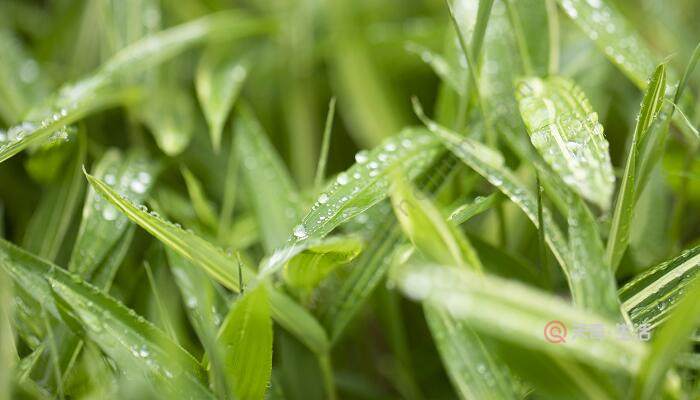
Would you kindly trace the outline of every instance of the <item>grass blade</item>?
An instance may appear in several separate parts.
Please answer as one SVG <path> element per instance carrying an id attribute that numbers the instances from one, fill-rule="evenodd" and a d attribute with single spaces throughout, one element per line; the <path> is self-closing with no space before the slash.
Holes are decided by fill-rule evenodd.
<path id="1" fill-rule="evenodd" d="M 398 269 L 396 279 L 399 287 L 409 298 L 427 303 L 444 310 L 457 319 L 463 321 L 479 332 L 562 359 L 575 360 L 606 371 L 623 373 L 633 375 L 638 371 L 642 360 L 647 353 L 646 347 L 640 343 L 617 338 L 610 334 L 601 340 L 594 338 L 578 338 L 553 345 L 542 337 L 542 329 L 552 320 L 561 321 L 565 326 L 573 327 L 577 324 L 600 324 L 605 332 L 616 332 L 615 325 L 609 320 L 572 306 L 555 297 L 514 282 L 490 276 L 481 276 L 467 270 L 436 265 L 409 265 Z"/>
<path id="2" fill-rule="evenodd" d="M 242 162 L 242 176 L 256 216 L 266 251 L 271 252 L 286 243 L 293 228 L 298 219 L 299 209 L 299 193 L 283 162 L 268 139 L 262 127 L 253 114 L 251 110 L 245 107 L 241 107 L 235 127 L 236 131 L 236 146 L 238 150 L 238 156 Z"/>
<path id="3" fill-rule="evenodd" d="M 3 260 L 2 266 L 12 277 L 16 284 L 28 290 L 36 300 L 42 302 L 47 310 L 52 316 L 61 320 L 77 333 L 91 339 L 123 369 L 142 376 L 149 376 L 153 385 L 173 393 L 178 390 L 193 396 L 212 397 L 201 381 L 205 374 L 196 360 L 169 339 L 166 334 L 142 318 L 140 318 L 116 300 L 105 295 L 97 289 L 78 278 L 53 265 L 26 252 L 5 241 L 0 241 L 0 256 Z"/>
<path id="4" fill-rule="evenodd" d="M 224 254 L 223 251 L 195 234 L 162 219 L 155 214 L 149 214 L 144 207 L 138 207 L 128 200 L 122 197 L 102 181 L 86 173 L 88 180 L 98 193 L 115 206 L 131 220 L 147 231 L 169 248 L 206 272 L 219 283 L 236 292 L 240 291 L 238 275 L 238 271 L 234 264 L 234 260 Z M 269 291 L 269 297 L 273 318 L 282 326 L 294 334 L 313 351 L 324 353 L 328 346 L 328 340 L 324 331 L 313 317 L 302 307 L 285 295 L 276 291 Z M 243 277 L 245 282 L 249 282 L 255 274 L 249 268 L 243 268 Z"/>
<path id="5" fill-rule="evenodd" d="M 495 186 L 516 204 L 537 227 L 538 225 L 538 210 L 536 197 L 522 184 L 518 180 L 510 170 L 503 165 L 503 159 L 500 153 L 478 142 L 458 135 L 431 121 L 427 120 L 419 108 L 416 112 L 425 119 L 428 127 L 446 146 L 451 151 L 465 163 Z M 549 211 L 543 208 L 544 231 L 546 241 L 565 273 L 572 293 L 574 303 L 582 305 L 599 303 L 593 300 L 600 296 L 600 289 L 604 294 L 614 293 L 614 286 L 612 291 L 607 288 L 615 282 L 605 278 L 597 272 L 598 266 L 592 271 L 577 271 L 569 255 L 569 247 L 563 235 L 553 220 Z M 616 302 L 617 298 L 607 298 L 601 303 L 606 304 L 612 304 Z"/>
<path id="6" fill-rule="evenodd" d="M 18 39 L 13 33 L 5 29 L 0 29 L 0 51 L 3 55 L 3 60 L 0 64 L 0 117 L 7 124 L 14 124 L 32 107 L 48 94 L 48 83 L 36 60 L 29 55 Z"/>
<path id="7" fill-rule="evenodd" d="M 607 57 L 615 65 L 634 83 L 641 88 L 645 88 L 647 84 L 646 78 L 651 74 L 656 64 L 651 51 L 635 29 L 630 24 L 607 0 L 594 1 L 578 0 L 557 0 L 564 11 L 583 31 Z"/>
<path id="8" fill-rule="evenodd" d="M 29 251 L 49 260 L 55 260 L 62 246 L 74 216 L 84 189 L 84 181 L 81 175 L 81 169 L 86 157 L 86 139 L 82 134 L 77 137 L 77 143 L 69 143 L 67 150 L 71 155 L 64 166 L 66 173 L 59 178 L 61 179 L 48 189 L 32 218 L 27 229 L 23 243 L 23 247 Z"/>
<path id="9" fill-rule="evenodd" d="M 686 250 L 674 258 L 651 268 L 636 277 L 619 290 L 619 296 L 622 302 L 622 309 L 628 316 L 630 322 L 636 326 L 647 324 L 651 329 L 662 323 L 676 306 L 683 293 L 687 291 L 690 284 L 700 268 L 700 245 Z"/>
<path id="10" fill-rule="evenodd" d="M 218 341 L 221 347 L 226 349 L 227 356 L 225 362 L 226 370 L 232 381 L 232 390 L 235 398 L 246 399 L 263 399 L 271 377 L 273 335 L 266 287 L 262 285 L 243 295 L 236 301 L 225 320 L 218 335 Z"/>
<path id="11" fill-rule="evenodd" d="M 649 130 L 662 107 L 666 85 L 666 69 L 665 64 L 660 64 L 652 76 L 647 90 L 641 105 L 641 108 L 633 136 L 630 151 L 626 162 L 624 175 L 615 205 L 606 251 L 606 261 L 611 268 L 616 269 L 628 245 L 635 203 L 640 194 L 643 183 L 639 181 L 642 169 L 644 155 L 641 151 L 641 147 L 645 140 L 645 137 L 651 134 Z"/>
<path id="12" fill-rule="evenodd" d="M 571 81 L 565 78 L 555 76 L 546 79 L 530 78 L 519 81 L 517 88 L 517 94 L 521 115 L 530 135 L 531 142 L 550 167 L 554 170 L 571 189 L 596 204 L 604 210 L 608 210 L 614 187 L 614 177 L 608 149 L 609 145 L 603 134 L 603 128 L 582 90 Z"/>
<path id="13" fill-rule="evenodd" d="M 687 294 L 681 299 L 680 303 L 671 315 L 669 319 L 659 331 L 654 340 L 651 350 L 647 356 L 639 373 L 634 389 L 633 396 L 643 400 L 658 398 L 660 392 L 663 387 L 663 382 L 667 372 L 683 349 L 690 346 L 688 339 L 697 328 L 700 323 L 700 282 L 695 279 L 689 285 Z"/>
<path id="14" fill-rule="evenodd" d="M 228 47 L 210 47 L 204 54 L 199 62 L 195 78 L 195 85 L 198 98 L 204 112 L 209 128 L 212 145 L 215 152 L 219 151 L 221 143 L 221 136 L 226 119 L 243 86 L 248 73 L 248 67 L 246 62 L 240 60 L 235 53 L 230 53 Z"/>
<path id="15" fill-rule="evenodd" d="M 309 246 L 291 259 L 285 264 L 283 276 L 286 283 L 301 294 L 303 299 L 330 273 L 336 268 L 351 261 L 356 258 L 363 248 L 363 242 L 357 237 L 333 237 L 313 246 Z"/>
<path id="16" fill-rule="evenodd" d="M 494 193 L 485 197 L 479 196 L 475 198 L 473 202 L 464 204 L 458 207 L 450 213 L 449 220 L 455 225 L 459 225 L 484 212 L 492 208 L 499 199 L 497 193 Z"/>
<path id="17" fill-rule="evenodd" d="M 319 238 L 325 236 L 342 223 L 362 213 L 386 197 L 389 184 L 389 172 L 394 166 L 401 165 L 409 166 L 406 172 L 409 177 L 414 177 L 435 159 L 439 149 L 437 141 L 432 138 L 422 129 L 408 128 L 395 137 L 389 139 L 370 152 L 361 151 L 355 155 L 356 163 L 349 169 L 339 174 L 334 182 L 330 183 L 311 208 L 300 224 L 294 228 L 294 235 L 297 242 L 311 238 Z"/>
<path id="18" fill-rule="evenodd" d="M 142 39 L 128 46 L 117 53 L 93 74 L 71 85 L 66 85 L 53 95 L 49 105 L 30 112 L 29 120 L 13 127 L 14 131 L 11 139 L 0 143 L 0 163 L 18 153 L 31 144 L 42 143 L 55 131 L 76 121 L 89 114 L 125 96 L 116 96 L 106 89 L 115 83 L 119 76 L 135 73 L 161 63 L 183 51 L 207 39 L 233 38 L 258 33 L 265 25 L 237 11 L 228 11 L 206 16 L 160 32 Z M 174 146 L 165 148 L 172 151 L 178 149 Z"/>
<path id="19" fill-rule="evenodd" d="M 88 192 L 82 212 L 82 219 L 77 238 L 70 259 L 68 270 L 81 276 L 87 280 L 91 280 L 100 266 L 107 262 L 117 254 L 112 252 L 124 238 L 128 237 L 129 219 L 123 215 L 113 206 L 107 203 L 91 188 Z M 115 150 L 110 150 L 103 156 L 94 168 L 94 176 L 103 181 L 115 191 L 137 203 L 141 203 L 155 182 L 157 173 L 157 166 L 142 153 L 138 152 L 131 152 L 124 156 Z M 104 287 L 93 280 L 94 285 Z"/>
<path id="20" fill-rule="evenodd" d="M 489 349 L 473 331 L 457 322 L 446 312 L 429 304 L 424 304 L 424 313 L 433 337 L 453 384 L 463 398 L 519 398 L 507 370 L 497 368 L 498 361 L 494 359 Z M 439 210 L 427 200 L 419 197 L 403 178 L 399 176 L 394 182 L 392 201 L 395 213 L 405 233 L 419 250 L 431 260 L 442 261 L 449 265 L 481 271 L 483 267 L 470 243 L 457 229 L 440 214 Z"/>
<path id="21" fill-rule="evenodd" d="M 166 154 L 170 156 L 175 156 L 181 153 L 188 145 L 194 132 L 195 125 L 195 104 L 184 87 L 174 85 L 158 84 L 149 90 L 149 95 L 137 110 L 139 117 L 152 133 L 159 148 Z"/>

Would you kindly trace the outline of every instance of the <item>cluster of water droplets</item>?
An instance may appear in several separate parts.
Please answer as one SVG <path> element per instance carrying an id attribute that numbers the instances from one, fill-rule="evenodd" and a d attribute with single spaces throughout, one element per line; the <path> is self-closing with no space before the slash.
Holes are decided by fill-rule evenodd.
<path id="1" fill-rule="evenodd" d="M 348 170 L 337 175 L 333 183 L 319 196 L 302 224 L 295 226 L 293 230 L 293 235 L 296 241 L 307 239 L 311 233 L 321 229 L 325 230 L 324 224 L 329 224 L 333 227 L 348 219 L 356 216 L 385 196 L 390 182 L 387 172 L 392 166 L 401 165 L 410 177 L 423 169 L 438 153 L 438 140 L 422 131 L 408 130 L 390 139 L 370 152 L 363 150 L 355 155 L 356 164 Z"/>
<path id="2" fill-rule="evenodd" d="M 142 199 L 153 183 L 152 167 L 146 160 L 140 160 L 130 164 L 125 171 L 119 171 L 117 165 L 111 165 L 102 177 L 103 181 L 123 197 L 132 203 L 139 203 Z M 116 221 L 116 225 L 123 226 L 127 221 L 126 217 L 118 218 L 121 214 L 120 211 L 101 196 L 97 195 L 92 198 L 90 211 L 99 214 L 105 221 Z M 140 208 L 144 206 L 136 206 Z"/>

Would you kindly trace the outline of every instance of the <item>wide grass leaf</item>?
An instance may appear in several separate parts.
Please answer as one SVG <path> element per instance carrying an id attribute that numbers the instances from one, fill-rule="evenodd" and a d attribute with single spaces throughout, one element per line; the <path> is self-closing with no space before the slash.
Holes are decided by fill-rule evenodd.
<path id="1" fill-rule="evenodd" d="M 654 132 L 649 132 L 657 116 L 663 118 L 659 115 L 663 102 L 666 89 L 666 69 L 665 64 L 661 64 L 656 69 L 651 78 L 642 102 L 626 164 L 622 181 L 615 205 L 606 251 L 606 260 L 611 268 L 616 269 L 629 243 L 631 229 L 635 205 L 643 187 L 645 179 L 642 175 L 643 166 L 647 155 L 641 147 Z"/>
<path id="2" fill-rule="evenodd" d="M 608 210 L 614 187 L 614 177 L 608 149 L 609 145 L 603 134 L 603 128 L 584 93 L 575 83 L 566 78 L 554 76 L 544 79 L 534 77 L 521 80 L 517 86 L 517 95 L 521 115 L 530 135 L 531 142 L 550 167 L 554 170 L 571 189 L 596 204 L 604 210 Z"/>
<path id="3" fill-rule="evenodd" d="M 261 285 L 241 296 L 234 304 L 224 322 L 218 336 L 218 341 L 221 347 L 226 350 L 225 363 L 227 373 L 232 377 L 234 398 L 245 399 L 263 399 L 271 377 L 273 336 L 267 292 L 265 285 Z"/>
<path id="4" fill-rule="evenodd" d="M 204 371 L 195 359 L 171 340 L 165 333 L 115 300 L 77 277 L 54 265 L 20 249 L 6 241 L 0 241 L 0 263 L 17 285 L 28 291 L 54 317 L 62 321 L 78 334 L 95 342 L 123 371 L 147 377 L 154 386 L 174 394 L 179 391 L 188 395 L 204 398 L 212 397 L 203 383 Z"/>
<path id="5" fill-rule="evenodd" d="M 557 0 L 567 15 L 573 20 L 607 57 L 613 63 L 633 82 L 640 88 L 645 88 L 647 84 L 646 79 L 654 69 L 656 63 L 651 51 L 639 34 L 620 12 L 607 0 Z"/>
<path id="6" fill-rule="evenodd" d="M 620 289 L 619 296 L 622 302 L 622 309 L 628 316 L 630 322 L 636 326 L 645 324 L 652 329 L 664 321 L 668 315 L 677 305 L 678 301 L 688 289 L 688 287 L 700 269 L 700 245 L 686 250 L 672 259 L 661 263 L 647 270 Z"/>
<path id="7" fill-rule="evenodd" d="M 481 276 L 465 269 L 449 268 L 437 265 L 408 265 L 398 268 L 395 278 L 402 291 L 411 298 L 422 301 L 444 310 L 454 317 L 466 323 L 478 332 L 562 359 L 575 360 L 603 370 L 633 375 L 638 371 L 648 348 L 636 341 L 615 337 L 616 328 L 613 322 L 598 315 L 570 305 L 554 296 L 509 280 L 488 276 Z M 550 321 L 559 321 L 566 327 L 573 328 L 578 325 L 594 324 L 609 333 L 602 338 L 578 337 L 574 340 L 563 336 L 564 341 L 555 345 L 543 338 L 543 330 Z"/>
<path id="8" fill-rule="evenodd" d="M 371 151 L 359 151 L 355 157 L 356 163 L 349 169 L 341 173 L 324 189 L 300 224 L 294 227 L 293 235 L 297 242 L 311 238 L 317 238 L 325 236 L 342 223 L 362 213 L 387 197 L 390 183 L 390 171 L 399 164 L 406 167 L 406 175 L 412 179 L 424 170 L 439 155 L 439 142 L 422 128 L 407 128 L 398 135 L 388 139 Z"/>
<path id="9" fill-rule="evenodd" d="M 248 72 L 248 68 L 245 62 L 235 53 L 231 52 L 228 47 L 210 47 L 204 54 L 199 62 L 195 79 L 195 85 L 198 98 L 204 112 L 209 127 L 211 140 L 213 148 L 216 152 L 220 149 L 222 132 L 227 117 L 242 87 Z"/>
<path id="10" fill-rule="evenodd" d="M 235 123 L 236 135 L 235 144 L 238 152 L 238 156 L 242 163 L 241 173 L 261 231 L 263 244 L 267 252 L 271 252 L 286 243 L 299 217 L 299 196 L 298 191 L 282 160 L 270 142 L 260 123 L 249 108 L 242 106 Z"/>

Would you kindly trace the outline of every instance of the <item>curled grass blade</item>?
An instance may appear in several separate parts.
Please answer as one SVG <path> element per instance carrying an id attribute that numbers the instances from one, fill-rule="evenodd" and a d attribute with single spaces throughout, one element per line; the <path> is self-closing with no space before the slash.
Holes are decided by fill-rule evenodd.
<path id="1" fill-rule="evenodd" d="M 575 83 L 563 77 L 553 76 L 545 79 L 529 78 L 520 81 L 517 86 L 517 94 L 521 115 L 530 135 L 531 142 L 550 167 L 554 170 L 571 189 L 596 204 L 604 210 L 608 210 L 614 187 L 614 177 L 608 149 L 609 145 L 603 134 L 603 128 L 584 93 Z"/>

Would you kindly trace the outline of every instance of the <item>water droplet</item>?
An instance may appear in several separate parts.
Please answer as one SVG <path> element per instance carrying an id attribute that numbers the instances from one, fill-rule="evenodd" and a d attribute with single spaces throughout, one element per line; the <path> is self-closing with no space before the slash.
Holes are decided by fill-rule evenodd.
<path id="1" fill-rule="evenodd" d="M 308 234 L 304 225 L 302 224 L 298 224 L 294 229 L 293 233 L 296 238 L 300 239 L 304 239 L 308 237 Z"/>
<path id="2" fill-rule="evenodd" d="M 324 193 L 319 196 L 318 201 L 321 204 L 325 204 L 328 202 L 329 198 L 330 197 L 326 194 Z"/>
<path id="3" fill-rule="evenodd" d="M 347 184 L 349 182 L 349 178 L 347 174 L 345 173 L 340 173 L 337 178 L 336 180 L 338 184 L 342 186 L 343 185 Z"/>
<path id="4" fill-rule="evenodd" d="M 142 194 L 146 191 L 146 187 L 142 181 L 138 180 L 133 180 L 130 184 L 130 189 L 136 193 Z"/>
<path id="5" fill-rule="evenodd" d="M 363 164 L 367 162 L 369 157 L 368 158 L 368 153 L 366 150 L 362 150 L 355 154 L 355 159 L 358 164 Z"/>
<path id="6" fill-rule="evenodd" d="M 107 205 L 102 212 L 102 216 L 105 220 L 110 221 L 114 221 L 118 216 L 119 215 L 117 209 L 110 205 Z"/>

